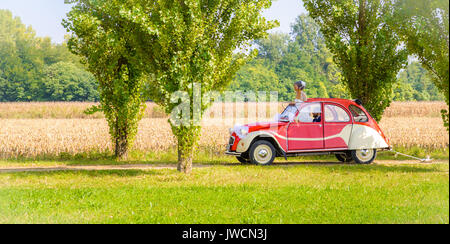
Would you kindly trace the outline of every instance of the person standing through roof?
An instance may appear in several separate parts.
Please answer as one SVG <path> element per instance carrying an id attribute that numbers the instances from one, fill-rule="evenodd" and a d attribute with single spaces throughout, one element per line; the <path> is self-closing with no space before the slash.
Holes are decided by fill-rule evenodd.
<path id="1" fill-rule="evenodd" d="M 306 94 L 304 91 L 304 90 L 306 87 L 306 83 L 303 81 L 299 81 L 294 84 L 294 89 L 296 92 L 296 97 L 295 102 L 296 104 L 300 104 L 307 101 L 308 99 Z"/>

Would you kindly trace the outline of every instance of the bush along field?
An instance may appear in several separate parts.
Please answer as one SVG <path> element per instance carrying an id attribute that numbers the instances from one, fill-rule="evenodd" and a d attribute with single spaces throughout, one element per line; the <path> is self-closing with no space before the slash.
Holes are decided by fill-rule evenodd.
<path id="1" fill-rule="evenodd" d="M 0 223 L 245 223 L 449 223 L 449 188 L 448 135 L 438 114 L 444 103 L 394 103 L 386 112 L 380 125 L 399 151 L 419 157 L 430 157 L 436 159 L 431 163 L 422 163 L 388 152 L 381 152 L 373 165 L 341 164 L 334 157 L 325 156 L 278 159 L 272 167 L 241 166 L 235 158 L 223 155 L 228 138 L 228 123 L 207 123 L 204 127 L 194 163 L 195 167 L 191 175 L 180 174 L 176 170 L 177 159 L 175 138 L 171 134 L 167 119 L 157 114 L 158 108 L 149 103 L 145 117 L 140 124 L 140 131 L 128 161 L 114 161 L 106 123 L 102 117 L 81 117 L 86 104 L 45 103 L 33 105 L 42 115 L 32 114 L 19 104 L 0 104 L 0 106 L 15 106 L 16 113 L 0 112 Z"/>

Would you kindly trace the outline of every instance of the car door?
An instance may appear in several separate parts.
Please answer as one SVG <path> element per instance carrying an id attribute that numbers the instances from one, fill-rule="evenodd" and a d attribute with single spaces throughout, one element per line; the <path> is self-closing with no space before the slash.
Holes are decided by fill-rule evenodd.
<path id="1" fill-rule="evenodd" d="M 324 143 L 323 139 L 324 135 L 322 114 L 322 103 L 304 103 L 299 107 L 299 112 L 295 120 L 289 125 L 287 134 L 288 140 L 288 152 L 302 151 L 322 149 L 324 148 Z"/>
<path id="2" fill-rule="evenodd" d="M 348 148 L 348 146 L 353 126 L 352 119 L 347 109 L 342 106 L 338 104 L 330 103 L 324 103 L 324 143 L 326 149 L 344 149 Z"/>

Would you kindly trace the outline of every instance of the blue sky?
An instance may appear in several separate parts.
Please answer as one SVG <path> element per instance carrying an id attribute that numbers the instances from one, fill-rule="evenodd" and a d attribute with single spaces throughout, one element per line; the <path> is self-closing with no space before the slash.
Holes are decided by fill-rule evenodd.
<path id="1" fill-rule="evenodd" d="M 13 15 L 21 18 L 22 22 L 33 27 L 37 33 L 38 36 L 48 36 L 52 38 L 53 42 L 61 43 L 64 39 L 65 31 L 61 24 L 62 20 L 70 9 L 69 5 L 64 4 L 64 0 L 0 0 L 0 9 L 7 9 L 12 11 Z M 280 22 L 280 27 L 271 31 L 272 32 L 282 32 L 289 33 L 291 23 L 302 13 L 306 13 L 301 0 L 275 0 L 271 9 L 265 11 L 264 16 L 271 20 L 277 18 Z"/>

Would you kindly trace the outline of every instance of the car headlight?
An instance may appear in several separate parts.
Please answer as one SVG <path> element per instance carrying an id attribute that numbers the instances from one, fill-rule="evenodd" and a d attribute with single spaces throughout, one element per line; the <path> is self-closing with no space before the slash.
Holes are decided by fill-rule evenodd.
<path id="1" fill-rule="evenodd" d="M 229 131 L 232 133 L 236 133 L 238 137 L 242 138 L 248 135 L 249 133 L 249 127 L 245 126 L 237 125 L 231 130 Z"/>
<path id="2" fill-rule="evenodd" d="M 240 128 L 239 132 L 239 136 L 242 137 L 243 137 L 247 136 L 249 132 L 249 128 L 247 127 L 242 127 L 244 128 Z"/>

